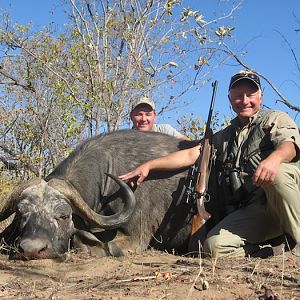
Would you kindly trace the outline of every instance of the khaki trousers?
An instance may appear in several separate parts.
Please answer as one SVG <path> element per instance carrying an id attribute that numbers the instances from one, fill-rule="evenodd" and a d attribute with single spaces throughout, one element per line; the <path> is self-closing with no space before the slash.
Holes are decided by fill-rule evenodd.
<path id="1" fill-rule="evenodd" d="M 270 239 L 276 238 L 284 233 L 288 233 L 296 242 L 300 243 L 300 170 L 297 166 L 282 163 L 280 167 L 279 173 L 274 182 L 270 185 L 263 187 L 267 198 L 267 203 L 263 203 L 261 198 L 253 198 L 247 206 L 236 210 L 228 215 L 210 231 L 204 244 L 204 251 L 213 257 L 228 256 L 244 256 L 252 253 L 258 250 L 259 245 Z"/>

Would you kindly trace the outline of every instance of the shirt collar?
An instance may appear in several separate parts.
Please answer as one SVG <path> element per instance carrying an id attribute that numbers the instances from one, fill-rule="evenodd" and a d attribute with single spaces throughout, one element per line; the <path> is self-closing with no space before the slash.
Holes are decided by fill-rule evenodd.
<path id="1" fill-rule="evenodd" d="M 254 114 L 254 115 L 250 117 L 250 122 L 246 125 L 248 126 L 252 125 L 258 117 L 261 111 L 260 109 L 259 111 Z M 237 128 L 237 127 L 240 128 L 240 122 L 238 117 L 235 117 L 235 118 L 231 120 L 231 125 Z"/>

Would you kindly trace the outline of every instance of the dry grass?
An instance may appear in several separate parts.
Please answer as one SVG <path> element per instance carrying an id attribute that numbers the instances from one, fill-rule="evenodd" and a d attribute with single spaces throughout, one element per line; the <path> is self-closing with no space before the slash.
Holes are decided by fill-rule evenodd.
<path id="1" fill-rule="evenodd" d="M 228 258 L 213 262 L 208 259 L 200 259 L 174 256 L 170 254 L 150 250 L 141 254 L 131 254 L 122 258 L 109 258 L 83 257 L 78 254 L 70 253 L 65 261 L 61 262 L 49 260 L 23 262 L 19 261 L 8 261 L 5 256 L 0 256 L 0 266 L 2 270 L 0 277 L 0 284 L 4 287 L 0 291 L 0 298 L 11 299 L 122 299 L 167 299 L 171 300 L 210 299 L 287 299 L 300 300 L 300 260 L 286 252 L 280 256 L 268 259 Z"/>

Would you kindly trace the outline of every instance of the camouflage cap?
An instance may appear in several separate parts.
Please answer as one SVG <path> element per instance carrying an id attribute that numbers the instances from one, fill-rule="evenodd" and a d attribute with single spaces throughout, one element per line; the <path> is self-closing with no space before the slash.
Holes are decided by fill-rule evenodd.
<path id="1" fill-rule="evenodd" d="M 261 90 L 260 80 L 259 76 L 255 73 L 248 70 L 243 70 L 233 75 L 231 78 L 228 91 L 229 90 L 238 82 L 242 80 L 249 80 L 256 84 L 257 88 Z"/>
<path id="2" fill-rule="evenodd" d="M 150 98 L 146 97 L 141 97 L 141 98 L 134 102 L 132 106 L 132 110 L 130 111 L 132 111 L 138 106 L 142 104 L 146 104 L 150 106 L 154 111 L 155 109 L 155 105 L 154 103 Z"/>

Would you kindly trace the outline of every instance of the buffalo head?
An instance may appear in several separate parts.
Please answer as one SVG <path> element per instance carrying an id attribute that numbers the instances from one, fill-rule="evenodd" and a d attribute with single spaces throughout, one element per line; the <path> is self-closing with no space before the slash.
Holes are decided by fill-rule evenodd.
<path id="1" fill-rule="evenodd" d="M 119 185 L 122 192 L 124 205 L 123 210 L 114 214 L 108 216 L 99 214 L 90 208 L 73 186 L 69 183 L 60 179 L 52 179 L 47 182 L 41 179 L 36 179 L 19 186 L 2 205 L 0 213 L 0 221 L 4 220 L 14 213 L 16 213 L 12 222 L 1 234 L 2 242 L 11 245 L 10 250 L 10 257 L 16 259 L 58 258 L 69 249 L 75 236 L 78 242 L 82 239 L 89 240 L 94 244 L 99 244 L 105 252 L 109 252 L 108 247 L 100 241 L 91 233 L 76 229 L 74 225 L 73 218 L 75 215 L 80 218 L 91 227 L 102 229 L 111 229 L 119 226 L 128 221 L 135 207 L 135 199 L 131 190 L 125 183 L 114 176 L 107 174 Z"/>

